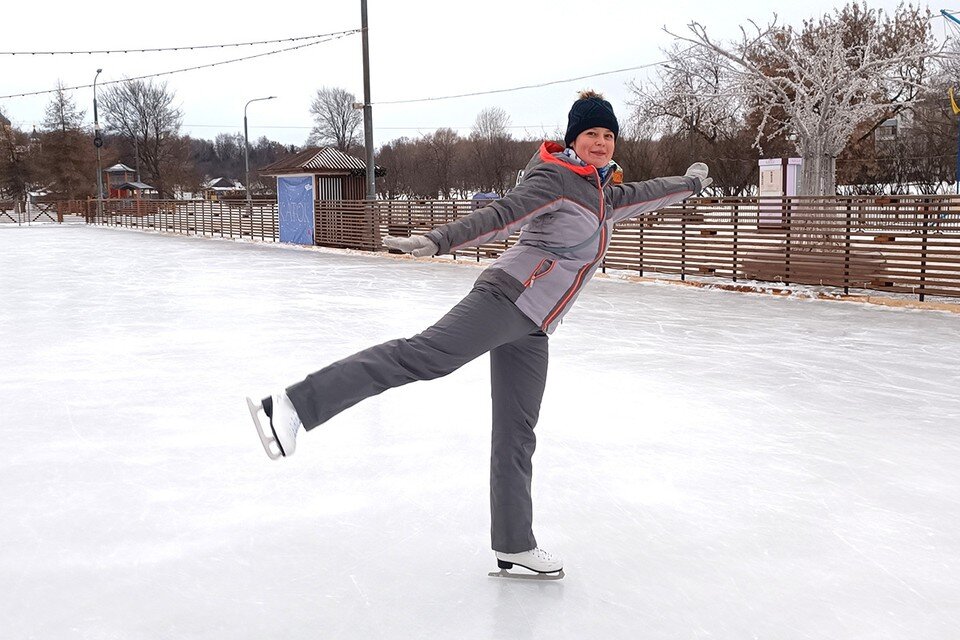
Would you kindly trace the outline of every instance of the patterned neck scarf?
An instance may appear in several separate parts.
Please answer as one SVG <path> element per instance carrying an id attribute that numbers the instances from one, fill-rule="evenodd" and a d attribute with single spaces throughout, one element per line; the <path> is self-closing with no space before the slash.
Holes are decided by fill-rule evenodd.
<path id="1" fill-rule="evenodd" d="M 564 149 L 563 154 L 580 166 L 587 166 L 587 163 L 580 159 L 576 153 L 570 146 Z M 615 162 L 612 161 L 604 167 L 597 169 L 601 182 L 604 182 L 613 168 L 617 166 Z"/>

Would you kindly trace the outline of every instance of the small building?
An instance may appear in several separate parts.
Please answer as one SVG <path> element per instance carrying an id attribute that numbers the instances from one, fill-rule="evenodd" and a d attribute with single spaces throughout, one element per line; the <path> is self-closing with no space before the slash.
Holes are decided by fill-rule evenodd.
<path id="1" fill-rule="evenodd" d="M 147 184 L 137 181 L 130 181 L 118 185 L 114 188 L 111 188 L 111 198 L 130 199 L 159 199 L 159 193 L 157 189 Z"/>
<path id="2" fill-rule="evenodd" d="M 106 188 L 105 193 L 105 197 L 110 198 L 118 198 L 131 197 L 122 195 L 119 189 L 121 185 L 138 182 L 137 175 L 135 170 L 121 163 L 119 163 L 103 170 L 104 180 Z"/>
<path id="3" fill-rule="evenodd" d="M 246 197 L 246 187 L 239 181 L 234 179 L 222 177 L 217 177 L 205 183 L 201 189 L 202 199 L 209 200 L 214 200 L 238 198 L 242 199 Z"/>
<path id="4" fill-rule="evenodd" d="M 277 180 L 277 195 L 279 214 L 279 241 L 308 245 L 341 246 L 342 242 L 337 230 L 344 228 L 343 220 L 355 214 L 338 209 L 327 213 L 319 225 L 315 223 L 315 213 L 320 207 L 320 202 L 359 201 L 366 197 L 366 165 L 365 161 L 330 147 L 312 147 L 259 169 L 259 173 L 264 176 L 274 176 Z M 376 166 L 375 176 L 384 176 L 386 171 Z M 375 243 L 373 228 L 366 233 L 371 236 L 370 243 Z"/>
<path id="5" fill-rule="evenodd" d="M 315 200 L 363 200 L 366 195 L 366 165 L 364 160 L 344 153 L 332 147 L 310 147 L 298 153 L 261 168 L 258 172 L 264 176 L 273 176 L 279 178 L 285 176 L 311 176 L 313 181 Z M 375 175 L 382 178 L 386 170 L 376 166 Z"/>
<path id="6" fill-rule="evenodd" d="M 801 158 L 773 158 L 767 159 L 761 158 L 759 162 L 759 186 L 758 225 L 761 229 L 765 227 L 779 228 L 784 222 L 785 213 L 788 207 L 788 199 L 797 196 L 800 183 L 803 162 Z"/>

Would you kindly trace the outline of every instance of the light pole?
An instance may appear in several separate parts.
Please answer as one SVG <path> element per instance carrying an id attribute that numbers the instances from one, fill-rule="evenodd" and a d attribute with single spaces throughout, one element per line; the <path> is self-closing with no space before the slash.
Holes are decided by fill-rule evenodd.
<path id="1" fill-rule="evenodd" d="M 245 172 L 247 209 L 248 215 L 252 217 L 252 204 L 250 179 L 249 164 L 249 150 L 248 131 L 247 108 L 251 102 L 270 100 L 276 98 L 276 96 L 269 96 L 260 98 L 252 99 L 247 102 L 244 108 L 244 144 Z"/>
<path id="2" fill-rule="evenodd" d="M 95 129 L 93 142 L 96 149 L 97 157 L 97 192 L 98 196 L 97 205 L 97 210 L 98 222 L 102 215 L 102 202 L 103 198 L 102 179 L 101 154 L 101 148 L 103 143 L 99 127 L 98 118 L 96 88 L 97 79 L 103 68 L 97 69 L 93 85 L 93 95 L 94 125 Z"/>

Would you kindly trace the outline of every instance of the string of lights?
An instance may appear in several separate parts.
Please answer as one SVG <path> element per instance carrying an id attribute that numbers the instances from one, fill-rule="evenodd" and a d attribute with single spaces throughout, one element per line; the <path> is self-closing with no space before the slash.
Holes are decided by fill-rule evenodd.
<path id="1" fill-rule="evenodd" d="M 207 49 L 253 46 L 310 40 L 331 36 L 352 34 L 359 30 L 352 30 L 280 39 L 249 42 L 169 47 L 147 48 L 123 48 L 99 50 L 71 51 L 0 51 L 0 55 L 18 56 L 77 55 L 145 53 L 168 52 L 187 51 Z"/>
<path id="2" fill-rule="evenodd" d="M 325 43 L 358 33 L 359 29 L 342 32 L 336 35 L 330 35 L 318 40 L 294 46 L 247 56 L 200 65 L 167 71 L 148 74 L 130 78 L 100 82 L 99 87 L 131 81 L 154 78 L 225 65 L 245 61 L 300 49 Z M 61 88 L 1 96 L 0 99 L 6 99 L 55 93 L 62 90 L 67 91 L 89 88 L 93 86 L 92 83 Z"/>

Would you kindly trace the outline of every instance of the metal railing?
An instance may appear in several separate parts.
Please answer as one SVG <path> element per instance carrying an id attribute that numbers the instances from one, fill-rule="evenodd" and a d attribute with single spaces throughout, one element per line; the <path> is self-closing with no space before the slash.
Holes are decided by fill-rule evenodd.
<path id="1" fill-rule="evenodd" d="M 33 201 L 29 202 L 8 200 L 0 200 L 0 223 L 14 223 L 21 226 L 39 222 L 63 222 L 63 214 L 60 210 L 58 201 Z"/>

